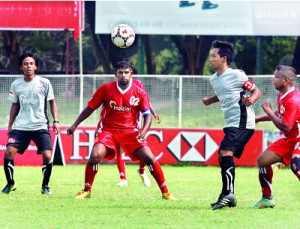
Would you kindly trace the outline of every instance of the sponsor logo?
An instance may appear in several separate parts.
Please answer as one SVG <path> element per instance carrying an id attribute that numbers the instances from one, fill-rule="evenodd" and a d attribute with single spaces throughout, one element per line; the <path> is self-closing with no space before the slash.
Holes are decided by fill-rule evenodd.
<path id="1" fill-rule="evenodd" d="M 115 101 L 110 100 L 109 105 L 109 106 L 115 110 L 120 111 L 127 111 L 125 112 L 131 111 L 131 108 L 130 107 L 122 106 L 118 106 Z"/>
<path id="2" fill-rule="evenodd" d="M 219 147 L 214 141 L 207 133 L 203 132 L 181 132 L 168 144 L 168 148 L 177 159 L 179 161 L 185 161 L 204 162 L 208 160 L 215 152 Z"/>
<path id="3" fill-rule="evenodd" d="M 35 104 L 39 103 L 39 99 L 29 98 L 27 98 L 23 95 L 21 95 L 20 98 L 20 102 L 23 104 Z"/>
<path id="4" fill-rule="evenodd" d="M 283 105 L 281 105 L 280 108 L 280 114 L 284 114 L 285 113 L 285 109 Z"/>
<path id="5" fill-rule="evenodd" d="M 8 141 L 8 143 L 15 143 L 15 139 L 13 138 L 9 138 Z"/>

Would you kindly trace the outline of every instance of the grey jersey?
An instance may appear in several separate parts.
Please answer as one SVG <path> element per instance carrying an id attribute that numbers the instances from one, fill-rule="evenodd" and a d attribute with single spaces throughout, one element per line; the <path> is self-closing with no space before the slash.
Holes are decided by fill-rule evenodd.
<path id="1" fill-rule="evenodd" d="M 20 109 L 18 114 L 14 121 L 13 129 L 22 130 L 30 130 L 48 129 L 47 105 L 47 101 L 54 99 L 54 95 L 52 85 L 48 79 L 37 76 L 35 76 L 34 79 L 29 82 L 26 82 L 23 77 L 17 79 L 12 83 L 11 88 L 9 94 L 8 100 L 14 103 L 20 103 Z"/>
<path id="2" fill-rule="evenodd" d="M 241 101 L 241 96 L 245 94 L 245 91 L 242 86 L 248 79 L 245 73 L 241 70 L 229 68 L 218 77 L 216 73 L 209 79 L 215 93 L 220 101 L 221 108 L 224 113 L 225 127 L 235 127 L 251 129 L 255 129 L 255 114 L 252 106 L 246 107 Z"/>

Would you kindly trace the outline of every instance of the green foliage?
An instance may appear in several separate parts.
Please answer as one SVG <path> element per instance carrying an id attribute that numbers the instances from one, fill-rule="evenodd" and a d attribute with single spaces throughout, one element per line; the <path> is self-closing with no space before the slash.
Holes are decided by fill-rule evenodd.
<path id="1" fill-rule="evenodd" d="M 20 32 L 20 36 L 24 38 L 20 48 L 21 54 L 25 50 L 31 50 L 37 53 L 40 61 L 39 70 L 46 71 L 61 71 L 64 65 L 65 46 L 65 42 L 66 32 L 64 31 L 38 31 L 34 32 Z"/>
<path id="2" fill-rule="evenodd" d="M 235 194 L 238 200 L 237 208 L 227 208 L 215 211 L 210 208 L 210 203 L 216 201 L 221 189 L 220 167 L 187 166 L 162 166 L 170 189 L 177 197 L 178 201 L 162 201 L 160 191 L 151 176 L 152 186 L 148 188 L 144 187 L 136 172 L 138 165 L 127 165 L 127 178 L 130 186 L 123 188 L 115 187 L 119 179 L 116 165 L 101 165 L 95 181 L 91 199 L 75 200 L 74 195 L 83 188 L 85 165 L 54 166 L 50 185 L 53 195 L 45 196 L 40 193 L 40 187 L 42 176 L 40 167 L 22 167 L 15 165 L 15 177 L 17 190 L 7 195 L 0 195 L 1 206 L 0 211 L 0 228 L 7 228 L 229 228 L 261 228 L 297 228 L 299 221 L 295 214 L 299 205 L 299 183 L 289 169 L 278 170 L 274 171 L 274 178 L 273 189 L 277 206 L 273 209 L 267 209 L 257 210 L 248 208 L 262 198 L 257 174 L 259 169 L 240 167 L 236 168 Z M 3 170 L 0 177 L 1 185 L 5 185 Z"/>
<path id="3" fill-rule="evenodd" d="M 296 44 L 296 37 L 264 37 L 263 41 L 264 53 L 264 59 L 263 57 L 264 65 L 264 74 L 273 74 L 274 70 L 277 65 L 282 64 L 291 65 L 292 63 L 292 57 L 294 53 L 294 49 Z"/>
<path id="4" fill-rule="evenodd" d="M 182 67 L 182 58 L 178 50 L 175 45 L 172 41 L 170 37 L 171 36 L 153 36 L 154 50 L 155 54 L 156 74 L 164 74 L 168 75 L 177 74 L 181 71 Z"/>
<path id="5" fill-rule="evenodd" d="M 73 58 L 75 58 L 75 69 L 78 73 L 79 67 L 79 43 L 78 39 L 73 50 L 73 45 L 72 32 L 60 31 L 19 31 L 18 34 L 20 46 L 20 52 L 28 49 L 37 52 L 41 61 L 41 65 L 39 70 L 53 72 L 65 71 L 66 66 L 66 45 L 67 35 L 69 35 L 69 70 L 71 71 Z M 275 66 L 282 63 L 291 64 L 293 58 L 297 37 L 271 36 L 260 37 L 262 45 L 262 55 L 261 59 L 263 68 L 263 74 L 273 74 Z M 156 74 L 179 74 L 187 72 L 182 63 L 186 62 L 169 35 L 151 35 L 156 70 Z M 257 69 L 257 37 L 251 36 L 219 36 L 218 39 L 228 41 L 234 43 L 236 48 L 236 56 L 235 61 L 236 67 L 244 70 L 247 74 L 252 75 L 256 74 Z M 85 30 L 82 37 L 83 57 L 83 71 L 89 73 L 94 73 L 109 74 L 112 72 L 104 72 L 104 66 L 97 58 L 94 41 L 91 35 L 90 25 L 86 19 Z M 109 57 L 117 56 L 123 53 L 138 66 L 139 52 L 141 48 L 138 44 L 138 40 L 136 40 L 133 46 L 125 50 L 111 51 L 109 44 L 101 44 L 104 49 L 103 53 L 108 53 Z M 0 64 L 1 69 L 6 69 L 9 67 L 3 64 L 5 58 L 13 58 L 6 54 L 3 45 L 3 38 L 1 38 L 0 46 L 2 51 L 0 53 L 2 64 Z M 203 70 L 205 76 L 211 73 L 208 61 L 208 57 Z M 99 37 L 107 36 L 107 34 L 101 35 Z M 146 62 L 143 67 L 146 69 Z"/>

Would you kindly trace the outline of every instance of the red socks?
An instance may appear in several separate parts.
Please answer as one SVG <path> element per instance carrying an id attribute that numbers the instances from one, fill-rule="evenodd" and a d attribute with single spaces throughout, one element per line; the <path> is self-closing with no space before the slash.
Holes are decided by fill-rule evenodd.
<path id="1" fill-rule="evenodd" d="M 168 193 L 168 190 L 166 182 L 164 176 L 163 172 L 159 163 L 157 162 L 159 161 L 155 161 L 154 163 L 148 166 L 150 172 L 156 181 L 162 193 Z"/>
<path id="2" fill-rule="evenodd" d="M 126 181 L 125 165 L 125 163 L 122 157 L 123 154 L 117 153 L 117 165 L 120 177 L 120 179 L 125 179 Z"/>
<path id="3" fill-rule="evenodd" d="M 84 191 L 88 191 L 91 192 L 92 187 L 95 177 L 95 176 L 97 173 L 98 172 L 99 164 L 94 164 L 92 165 L 88 163 L 86 164 L 85 177 Z"/>
<path id="4" fill-rule="evenodd" d="M 263 196 L 272 196 L 272 184 L 273 170 L 271 165 L 270 165 L 266 167 L 259 167 L 259 180 L 261 185 L 262 191 Z"/>
<path id="5" fill-rule="evenodd" d="M 146 165 L 141 161 L 139 163 L 139 174 L 144 174 L 145 168 Z"/>

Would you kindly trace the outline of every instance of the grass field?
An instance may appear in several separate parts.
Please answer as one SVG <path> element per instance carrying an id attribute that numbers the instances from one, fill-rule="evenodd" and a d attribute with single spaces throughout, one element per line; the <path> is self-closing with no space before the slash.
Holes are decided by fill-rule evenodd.
<path id="1" fill-rule="evenodd" d="M 48 196 L 40 195 L 41 167 L 21 167 L 15 166 L 15 177 L 17 190 L 8 195 L 0 194 L 0 228 L 299 228 L 299 200 L 300 192 L 299 183 L 296 178 L 288 168 L 274 171 L 274 180 L 273 187 L 277 206 L 273 209 L 263 209 L 259 210 L 249 209 L 249 206 L 258 201 L 261 195 L 257 175 L 257 168 L 251 168 L 237 167 L 236 172 L 236 195 L 239 205 L 235 208 L 228 208 L 215 211 L 211 210 L 210 203 L 215 201 L 219 194 L 221 187 L 220 169 L 216 167 L 176 166 L 162 166 L 171 191 L 177 196 L 178 201 L 167 201 L 161 199 L 160 191 L 152 179 L 152 185 L 149 189 L 143 186 L 136 172 L 137 165 L 127 165 L 128 187 L 122 188 L 114 186 L 118 181 L 118 175 L 116 165 L 101 165 L 95 181 L 91 199 L 76 200 L 72 197 L 83 187 L 84 165 L 67 165 L 66 167 L 60 166 L 54 166 L 50 186 L 54 195 Z M 2 169 L 0 176 L 1 185 L 5 185 L 4 173 Z"/>

